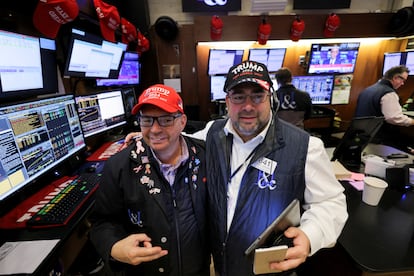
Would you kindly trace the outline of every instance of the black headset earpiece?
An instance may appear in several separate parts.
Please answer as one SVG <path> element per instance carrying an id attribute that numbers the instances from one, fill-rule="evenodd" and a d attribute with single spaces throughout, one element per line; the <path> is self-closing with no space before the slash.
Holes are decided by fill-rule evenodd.
<path id="1" fill-rule="evenodd" d="M 272 110 L 276 113 L 278 111 L 280 103 L 278 98 L 277 95 L 276 91 L 274 90 L 273 86 L 270 87 L 271 97 L 271 106 Z"/>

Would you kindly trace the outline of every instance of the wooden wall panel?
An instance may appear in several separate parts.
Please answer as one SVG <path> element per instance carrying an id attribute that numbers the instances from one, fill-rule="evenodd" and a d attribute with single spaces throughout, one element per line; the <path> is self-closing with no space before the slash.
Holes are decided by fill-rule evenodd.
<path id="1" fill-rule="evenodd" d="M 393 13 L 370 13 L 366 14 L 338 14 L 341 20 L 341 26 L 335 31 L 335 37 L 366 37 L 393 36 L 388 26 Z M 221 41 L 256 40 L 257 36 L 257 29 L 261 21 L 261 16 L 220 16 L 224 24 L 222 37 Z M 295 19 L 295 15 L 276 15 L 267 17 L 267 22 L 272 25 L 272 31 L 269 39 L 273 40 L 278 39 L 289 39 L 290 31 L 292 23 Z M 308 14 L 299 16 L 305 21 L 305 30 L 301 38 L 323 38 L 323 31 L 325 22 L 328 14 Z M 198 16 L 194 18 L 195 32 L 195 37 L 196 41 L 210 41 L 210 22 L 211 16 Z"/>

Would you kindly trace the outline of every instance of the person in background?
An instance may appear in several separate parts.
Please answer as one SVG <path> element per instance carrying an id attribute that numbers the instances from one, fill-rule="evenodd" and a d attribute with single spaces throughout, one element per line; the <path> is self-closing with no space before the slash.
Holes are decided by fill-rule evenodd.
<path id="1" fill-rule="evenodd" d="M 389 124 L 403 126 L 410 126 L 414 125 L 414 120 L 403 114 L 397 89 L 398 89 L 407 81 L 409 70 L 406 66 L 402 65 L 390 68 L 386 71 L 381 79 L 376 83 L 368 87 L 361 92 L 358 97 L 356 109 L 354 117 L 375 116 L 379 117 L 384 116 L 385 121 Z"/>
<path id="2" fill-rule="evenodd" d="M 329 58 L 325 59 L 323 63 L 324 64 L 339 64 L 343 63 L 342 58 L 341 60 L 339 48 L 337 45 L 334 45 L 329 51 Z"/>
<path id="3" fill-rule="evenodd" d="M 354 117 L 364 117 L 369 116 L 384 117 L 385 123 L 379 131 L 373 141 L 374 142 L 382 143 L 404 149 L 406 146 L 397 141 L 395 135 L 396 131 L 395 126 L 406 126 L 404 127 L 414 126 L 414 119 L 403 114 L 399 96 L 397 90 L 407 81 L 409 70 L 405 65 L 399 65 L 391 68 L 387 70 L 379 81 L 363 90 L 359 95 L 355 112 Z"/>
<path id="4" fill-rule="evenodd" d="M 207 237 L 208 237 L 206 214 L 207 201 L 205 150 L 204 142 L 181 135 L 187 121 L 181 98 L 173 88 L 159 84 L 150 87 L 144 91 L 139 98 L 138 104 L 133 107 L 132 114 L 138 114 L 143 139 L 132 144 L 106 161 L 101 182 L 97 191 L 95 207 L 91 217 L 92 227 L 90 234 L 91 240 L 106 262 L 114 269 L 124 270 L 126 275 L 154 275 L 205 276 L 209 275 L 210 253 Z"/>
<path id="5" fill-rule="evenodd" d="M 310 118 L 312 110 L 312 104 L 310 96 L 307 92 L 297 89 L 292 83 L 292 75 L 291 71 L 287 68 L 281 68 L 276 72 L 275 77 L 280 88 L 276 91 L 277 97 L 280 103 L 279 105 L 279 109 L 277 113 L 279 118 L 291 123 L 296 126 L 303 129 L 304 127 L 304 120 Z"/>

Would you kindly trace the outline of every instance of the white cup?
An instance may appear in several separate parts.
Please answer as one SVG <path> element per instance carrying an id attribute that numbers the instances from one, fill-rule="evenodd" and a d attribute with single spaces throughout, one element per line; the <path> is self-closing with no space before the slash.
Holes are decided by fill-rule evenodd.
<path id="1" fill-rule="evenodd" d="M 362 197 L 363 202 L 364 202 L 369 205 L 373 206 L 377 206 L 385 190 L 388 186 L 387 182 L 379 178 L 367 176 L 364 179 L 364 185 Z"/>

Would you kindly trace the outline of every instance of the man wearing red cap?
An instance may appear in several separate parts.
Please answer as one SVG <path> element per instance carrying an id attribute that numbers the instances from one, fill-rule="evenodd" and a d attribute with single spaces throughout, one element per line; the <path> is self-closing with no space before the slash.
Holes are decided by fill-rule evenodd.
<path id="1" fill-rule="evenodd" d="M 330 247 L 334 245 L 348 217 L 344 188 L 336 179 L 329 159 L 321 140 L 286 122 L 278 119 L 277 112 L 277 98 L 274 98 L 271 79 L 266 66 L 261 63 L 247 60 L 229 69 L 224 87 L 228 117 L 208 123 L 204 130 L 194 133 L 193 136 L 206 140 L 206 159 L 208 175 L 208 211 L 212 252 L 216 274 L 222 276 L 254 276 L 253 269 L 254 255 L 245 256 L 245 251 L 294 198 L 300 200 L 302 212 L 299 226 L 289 227 L 283 234 L 292 241 L 282 262 L 269 262 L 268 267 L 281 275 L 295 275 L 294 269 L 304 262 L 308 257 L 322 248 Z"/>
<path id="2" fill-rule="evenodd" d="M 91 232 L 91 240 L 106 262 L 113 266 L 122 266 L 127 275 L 165 275 L 208 276 L 210 260 L 206 216 L 207 203 L 205 153 L 204 142 L 180 135 L 187 122 L 181 98 L 173 88 L 160 84 L 149 87 L 140 95 L 138 103 L 131 112 L 138 115 L 143 138 L 112 157 L 106 162 L 96 199 L 95 209 L 91 219 L 93 226 Z"/>

